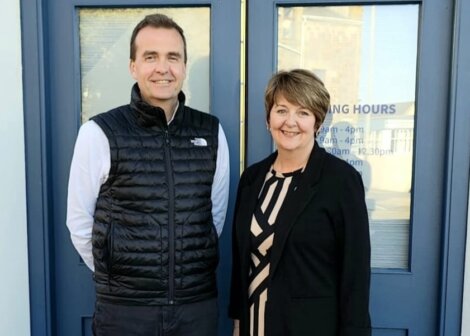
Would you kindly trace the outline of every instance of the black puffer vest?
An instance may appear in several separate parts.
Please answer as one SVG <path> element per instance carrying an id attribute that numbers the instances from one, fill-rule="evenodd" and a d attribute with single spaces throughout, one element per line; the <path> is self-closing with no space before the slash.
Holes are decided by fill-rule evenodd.
<path id="1" fill-rule="evenodd" d="M 217 296 L 215 269 L 218 262 L 218 238 L 212 219 L 211 190 L 215 171 L 218 142 L 218 120 L 213 116 L 192 109 L 184 105 L 184 93 L 179 94 L 179 106 L 173 121 L 167 125 L 163 110 L 149 105 L 142 101 L 138 87 L 134 84 L 130 105 L 122 106 L 93 118 L 107 136 L 110 145 L 111 165 L 108 179 L 101 187 L 96 205 L 92 238 L 97 299 L 103 301 L 133 305 L 162 305 L 194 302 Z"/>

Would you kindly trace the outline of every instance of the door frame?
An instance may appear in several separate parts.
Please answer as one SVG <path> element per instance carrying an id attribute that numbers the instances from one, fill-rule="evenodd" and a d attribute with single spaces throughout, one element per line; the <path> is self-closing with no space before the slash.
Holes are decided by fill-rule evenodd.
<path id="1" fill-rule="evenodd" d="M 442 246 L 442 260 L 440 304 L 441 308 L 439 319 L 439 335 L 460 335 L 462 324 L 462 314 L 465 256 L 466 248 L 470 250 L 470 246 L 466 246 L 468 230 L 467 226 L 469 210 L 470 154 L 470 115 L 468 108 L 470 101 L 468 90 L 470 86 L 470 0 L 455 0 L 453 11 L 453 21 L 452 60 L 450 76 L 449 118 L 447 126 L 447 157 L 445 189 L 445 215 L 443 219 Z"/>
<path id="2" fill-rule="evenodd" d="M 50 262 L 51 254 L 50 247 L 49 207 L 50 203 L 49 184 L 50 178 L 47 174 L 48 169 L 47 154 L 47 127 L 46 122 L 47 118 L 46 85 L 45 74 L 46 66 L 45 62 L 47 49 L 44 37 L 45 21 L 43 15 L 45 5 L 42 1 L 28 0 L 21 0 L 22 57 L 23 69 L 23 86 L 26 176 L 28 250 L 30 302 L 31 335 L 51 335 L 51 300 L 51 267 Z M 25 55 L 29 55 L 26 59 Z"/>

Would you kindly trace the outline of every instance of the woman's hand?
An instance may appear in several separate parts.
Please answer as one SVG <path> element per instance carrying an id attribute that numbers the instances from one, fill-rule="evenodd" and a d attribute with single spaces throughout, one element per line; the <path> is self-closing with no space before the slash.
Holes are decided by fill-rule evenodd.
<path id="1" fill-rule="evenodd" d="M 233 329 L 233 336 L 238 336 L 240 335 L 239 326 L 239 320 L 234 320 Z"/>

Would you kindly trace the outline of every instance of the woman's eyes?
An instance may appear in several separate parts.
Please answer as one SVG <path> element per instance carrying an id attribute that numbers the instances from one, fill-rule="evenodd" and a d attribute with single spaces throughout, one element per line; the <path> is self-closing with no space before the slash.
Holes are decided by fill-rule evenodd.
<path id="1" fill-rule="evenodd" d="M 296 112 L 297 115 L 301 117 L 306 117 L 312 115 L 308 110 L 300 110 Z M 284 109 L 280 109 L 276 110 L 276 113 L 279 114 L 283 115 L 288 113 L 288 110 Z"/>

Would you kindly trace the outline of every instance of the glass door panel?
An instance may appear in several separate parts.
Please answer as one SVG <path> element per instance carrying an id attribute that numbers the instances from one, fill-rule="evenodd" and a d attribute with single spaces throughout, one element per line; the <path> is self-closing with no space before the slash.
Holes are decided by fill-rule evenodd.
<path id="1" fill-rule="evenodd" d="M 79 17 L 81 88 L 81 119 L 83 123 L 94 115 L 108 110 L 113 107 L 127 104 L 130 100 L 130 89 L 135 81 L 128 72 L 129 56 L 129 42 L 133 29 L 138 22 L 146 15 L 158 12 L 173 18 L 183 28 L 187 42 L 188 55 L 187 70 L 187 77 L 183 86 L 187 104 L 192 107 L 205 112 L 209 112 L 209 70 L 210 48 L 210 7 L 179 7 L 177 8 L 81 8 L 78 13 Z"/>
<path id="2" fill-rule="evenodd" d="M 373 267 L 407 269 L 409 264 L 409 237 L 414 130 L 419 5 L 388 5 L 384 6 L 336 6 L 278 7 L 277 69 L 305 68 L 313 71 L 323 80 L 331 96 L 331 108 L 317 138 L 318 142 L 329 152 L 347 161 L 361 173 L 364 182 L 370 222 Z"/>

